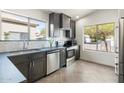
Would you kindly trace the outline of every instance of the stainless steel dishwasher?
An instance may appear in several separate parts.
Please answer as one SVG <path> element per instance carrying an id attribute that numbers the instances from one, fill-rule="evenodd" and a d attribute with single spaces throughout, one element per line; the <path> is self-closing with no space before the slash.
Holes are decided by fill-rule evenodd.
<path id="1" fill-rule="evenodd" d="M 47 52 L 47 75 L 59 69 L 60 67 L 60 50 L 54 50 Z"/>

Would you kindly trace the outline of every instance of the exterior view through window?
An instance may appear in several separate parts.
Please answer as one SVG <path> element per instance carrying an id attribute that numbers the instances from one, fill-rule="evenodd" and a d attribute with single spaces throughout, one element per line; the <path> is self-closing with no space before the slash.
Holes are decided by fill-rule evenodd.
<path id="1" fill-rule="evenodd" d="M 0 40 L 41 40 L 45 39 L 47 35 L 46 30 L 46 22 L 40 21 L 42 20 L 32 19 L 33 18 L 23 16 L 8 12 L 2 11 L 1 12 L 1 30 L 0 28 L 1 35 Z"/>
<path id="2" fill-rule="evenodd" d="M 115 24 L 113 23 L 104 23 L 106 24 L 101 24 L 89 26 L 85 26 L 84 29 L 84 50 L 94 50 L 103 51 L 110 52 L 114 52 L 114 32 Z"/>
<path id="3" fill-rule="evenodd" d="M 28 19 L 30 20 L 30 24 L 32 24 L 32 26 L 30 26 L 30 40 L 41 40 L 46 38 L 46 23 L 44 23 L 44 22 L 32 19 Z"/>

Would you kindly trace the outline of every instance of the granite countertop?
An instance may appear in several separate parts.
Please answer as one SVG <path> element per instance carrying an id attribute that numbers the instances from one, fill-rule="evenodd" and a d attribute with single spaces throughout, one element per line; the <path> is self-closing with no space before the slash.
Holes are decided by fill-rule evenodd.
<path id="1" fill-rule="evenodd" d="M 41 52 L 47 52 L 55 50 L 60 50 L 66 48 L 64 47 L 51 47 L 53 48 L 48 47 L 47 48 L 43 48 L 33 49 L 22 50 L 16 51 L 8 52 L 9 56 L 13 56 L 20 55 L 29 54 Z"/>
<path id="2" fill-rule="evenodd" d="M 0 53 L 0 83 L 17 83 L 21 82 L 26 81 L 26 79 L 22 73 L 18 70 L 14 64 L 10 61 L 8 57 L 12 56 L 21 55 L 33 53 L 42 52 L 46 52 L 54 50 L 62 49 L 66 47 L 51 47 L 53 48 L 48 48 L 34 49 L 30 49 L 21 51 L 20 49 L 20 51 L 8 52 L 4 53 Z"/>

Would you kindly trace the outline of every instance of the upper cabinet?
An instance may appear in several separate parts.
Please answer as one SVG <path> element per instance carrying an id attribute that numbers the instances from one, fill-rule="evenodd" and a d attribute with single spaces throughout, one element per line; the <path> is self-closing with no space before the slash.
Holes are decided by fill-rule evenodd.
<path id="1" fill-rule="evenodd" d="M 72 38 L 74 39 L 76 35 L 76 24 L 74 20 L 71 20 L 70 22 L 70 26 L 72 33 Z"/>
<path id="2" fill-rule="evenodd" d="M 68 16 L 64 14 L 60 14 L 60 28 L 69 29 L 70 29 L 70 23 L 71 17 Z"/>
<path id="3" fill-rule="evenodd" d="M 65 30 L 62 30 L 66 32 L 66 36 L 67 38 L 71 38 L 74 39 L 75 37 L 76 32 L 75 31 L 75 21 L 70 19 L 72 18 L 64 14 L 55 13 L 51 13 L 50 15 L 49 13 L 49 36 L 52 37 L 59 37 L 60 35 L 60 29 L 64 29 Z"/>
<path id="4" fill-rule="evenodd" d="M 60 14 L 56 13 L 53 13 L 49 14 L 49 36 L 52 37 L 58 37 L 59 36 L 59 32 L 60 20 Z"/>

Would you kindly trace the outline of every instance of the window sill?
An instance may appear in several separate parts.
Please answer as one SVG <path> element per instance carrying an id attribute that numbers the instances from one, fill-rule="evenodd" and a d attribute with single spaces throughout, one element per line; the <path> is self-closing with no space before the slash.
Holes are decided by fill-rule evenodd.
<path id="1" fill-rule="evenodd" d="M 116 53 L 114 52 L 110 52 L 97 50 L 85 49 L 84 48 L 83 52 L 98 52 L 111 53 Z"/>

